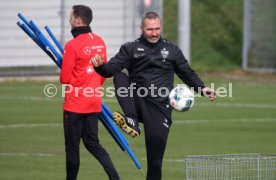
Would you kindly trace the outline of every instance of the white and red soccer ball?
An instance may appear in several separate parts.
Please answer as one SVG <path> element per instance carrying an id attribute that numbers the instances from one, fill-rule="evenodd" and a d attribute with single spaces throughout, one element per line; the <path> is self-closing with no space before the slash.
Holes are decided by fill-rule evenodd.
<path id="1" fill-rule="evenodd" d="M 193 106 L 194 102 L 194 95 L 193 93 L 188 87 L 184 86 L 178 86 L 174 88 L 173 88 L 170 93 L 169 96 L 169 101 L 170 105 L 174 110 L 183 112 L 187 111 Z"/>

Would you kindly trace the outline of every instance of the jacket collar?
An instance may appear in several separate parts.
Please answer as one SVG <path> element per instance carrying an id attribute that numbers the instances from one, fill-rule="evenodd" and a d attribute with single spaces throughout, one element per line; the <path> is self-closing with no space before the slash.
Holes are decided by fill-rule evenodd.
<path id="1" fill-rule="evenodd" d="M 148 42 L 143 35 L 142 33 L 140 37 L 141 42 L 148 46 L 153 47 L 155 47 L 159 45 L 162 41 L 162 37 L 160 37 L 158 41 L 155 43 Z"/>
<path id="2" fill-rule="evenodd" d="M 89 27 L 91 26 L 83 26 L 79 27 L 74 27 L 71 31 L 72 34 L 75 39 L 79 34 L 82 34 L 92 32 L 91 28 Z"/>

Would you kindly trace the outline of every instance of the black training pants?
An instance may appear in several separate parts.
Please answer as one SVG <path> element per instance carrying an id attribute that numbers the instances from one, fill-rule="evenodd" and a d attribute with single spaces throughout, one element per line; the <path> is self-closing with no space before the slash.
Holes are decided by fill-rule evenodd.
<path id="1" fill-rule="evenodd" d="M 144 124 L 145 142 L 146 146 L 147 160 L 148 169 L 147 167 L 147 180 L 161 180 L 162 176 L 162 163 L 168 137 L 170 125 L 171 125 L 171 116 L 172 110 L 169 106 L 155 102 L 154 102 L 146 97 L 139 97 L 136 91 L 134 91 L 134 97 L 126 96 L 119 96 L 116 91 L 116 96 L 120 105 L 126 116 L 137 119 Z M 128 88 L 130 84 L 129 77 L 124 73 L 120 72 L 115 74 L 113 79 L 116 90 L 120 87 Z"/>
<path id="2" fill-rule="evenodd" d="M 137 97 L 135 99 L 136 107 L 139 119 L 143 120 L 144 127 L 145 139 L 147 158 L 147 163 L 148 167 L 147 174 L 147 180 L 161 180 L 162 176 L 162 166 L 163 158 L 166 147 L 169 131 L 171 123 L 171 119 L 169 119 L 162 113 L 161 113 L 160 109 L 153 104 L 147 101 L 146 99 Z"/>
<path id="3" fill-rule="evenodd" d="M 65 140 L 66 162 L 66 173 L 67 175 L 66 180 L 76 180 L 79 168 L 80 163 L 79 150 L 80 140 L 82 139 L 84 144 L 86 148 L 100 163 L 102 165 L 110 180 L 119 180 L 119 177 L 116 171 L 109 155 L 103 147 L 99 144 L 98 133 L 98 113 L 80 114 L 67 111 L 64 111 L 64 134 Z"/>

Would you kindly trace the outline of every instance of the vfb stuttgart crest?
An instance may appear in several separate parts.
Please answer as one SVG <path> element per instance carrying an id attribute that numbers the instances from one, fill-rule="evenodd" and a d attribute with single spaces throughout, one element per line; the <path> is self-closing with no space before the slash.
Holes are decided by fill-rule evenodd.
<path id="1" fill-rule="evenodd" d="M 168 56 L 169 55 L 169 51 L 167 50 L 165 49 L 167 48 L 163 48 L 161 51 L 161 55 L 163 59 L 164 62 L 165 60 Z"/>

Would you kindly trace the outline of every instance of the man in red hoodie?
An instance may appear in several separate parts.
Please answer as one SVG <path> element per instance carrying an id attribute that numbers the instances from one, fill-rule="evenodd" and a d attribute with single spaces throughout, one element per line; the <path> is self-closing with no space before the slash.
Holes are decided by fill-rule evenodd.
<path id="1" fill-rule="evenodd" d="M 108 176 L 110 180 L 118 180 L 120 179 L 108 153 L 106 151 L 99 143 L 98 134 L 98 116 L 101 111 L 101 94 L 97 93 L 105 79 L 95 72 L 93 67 L 89 61 L 96 53 L 101 53 L 106 54 L 106 45 L 102 39 L 91 31 L 90 24 L 93 18 L 92 11 L 89 7 L 82 5 L 76 5 L 72 7 L 69 21 L 72 28 L 71 32 L 74 38 L 66 43 L 64 53 L 62 67 L 60 77 L 60 82 L 67 85 L 65 92 L 63 120 L 66 152 L 66 180 L 76 180 L 79 168 L 80 161 L 79 152 L 79 147 L 81 138 L 86 148 L 101 164 Z"/>

